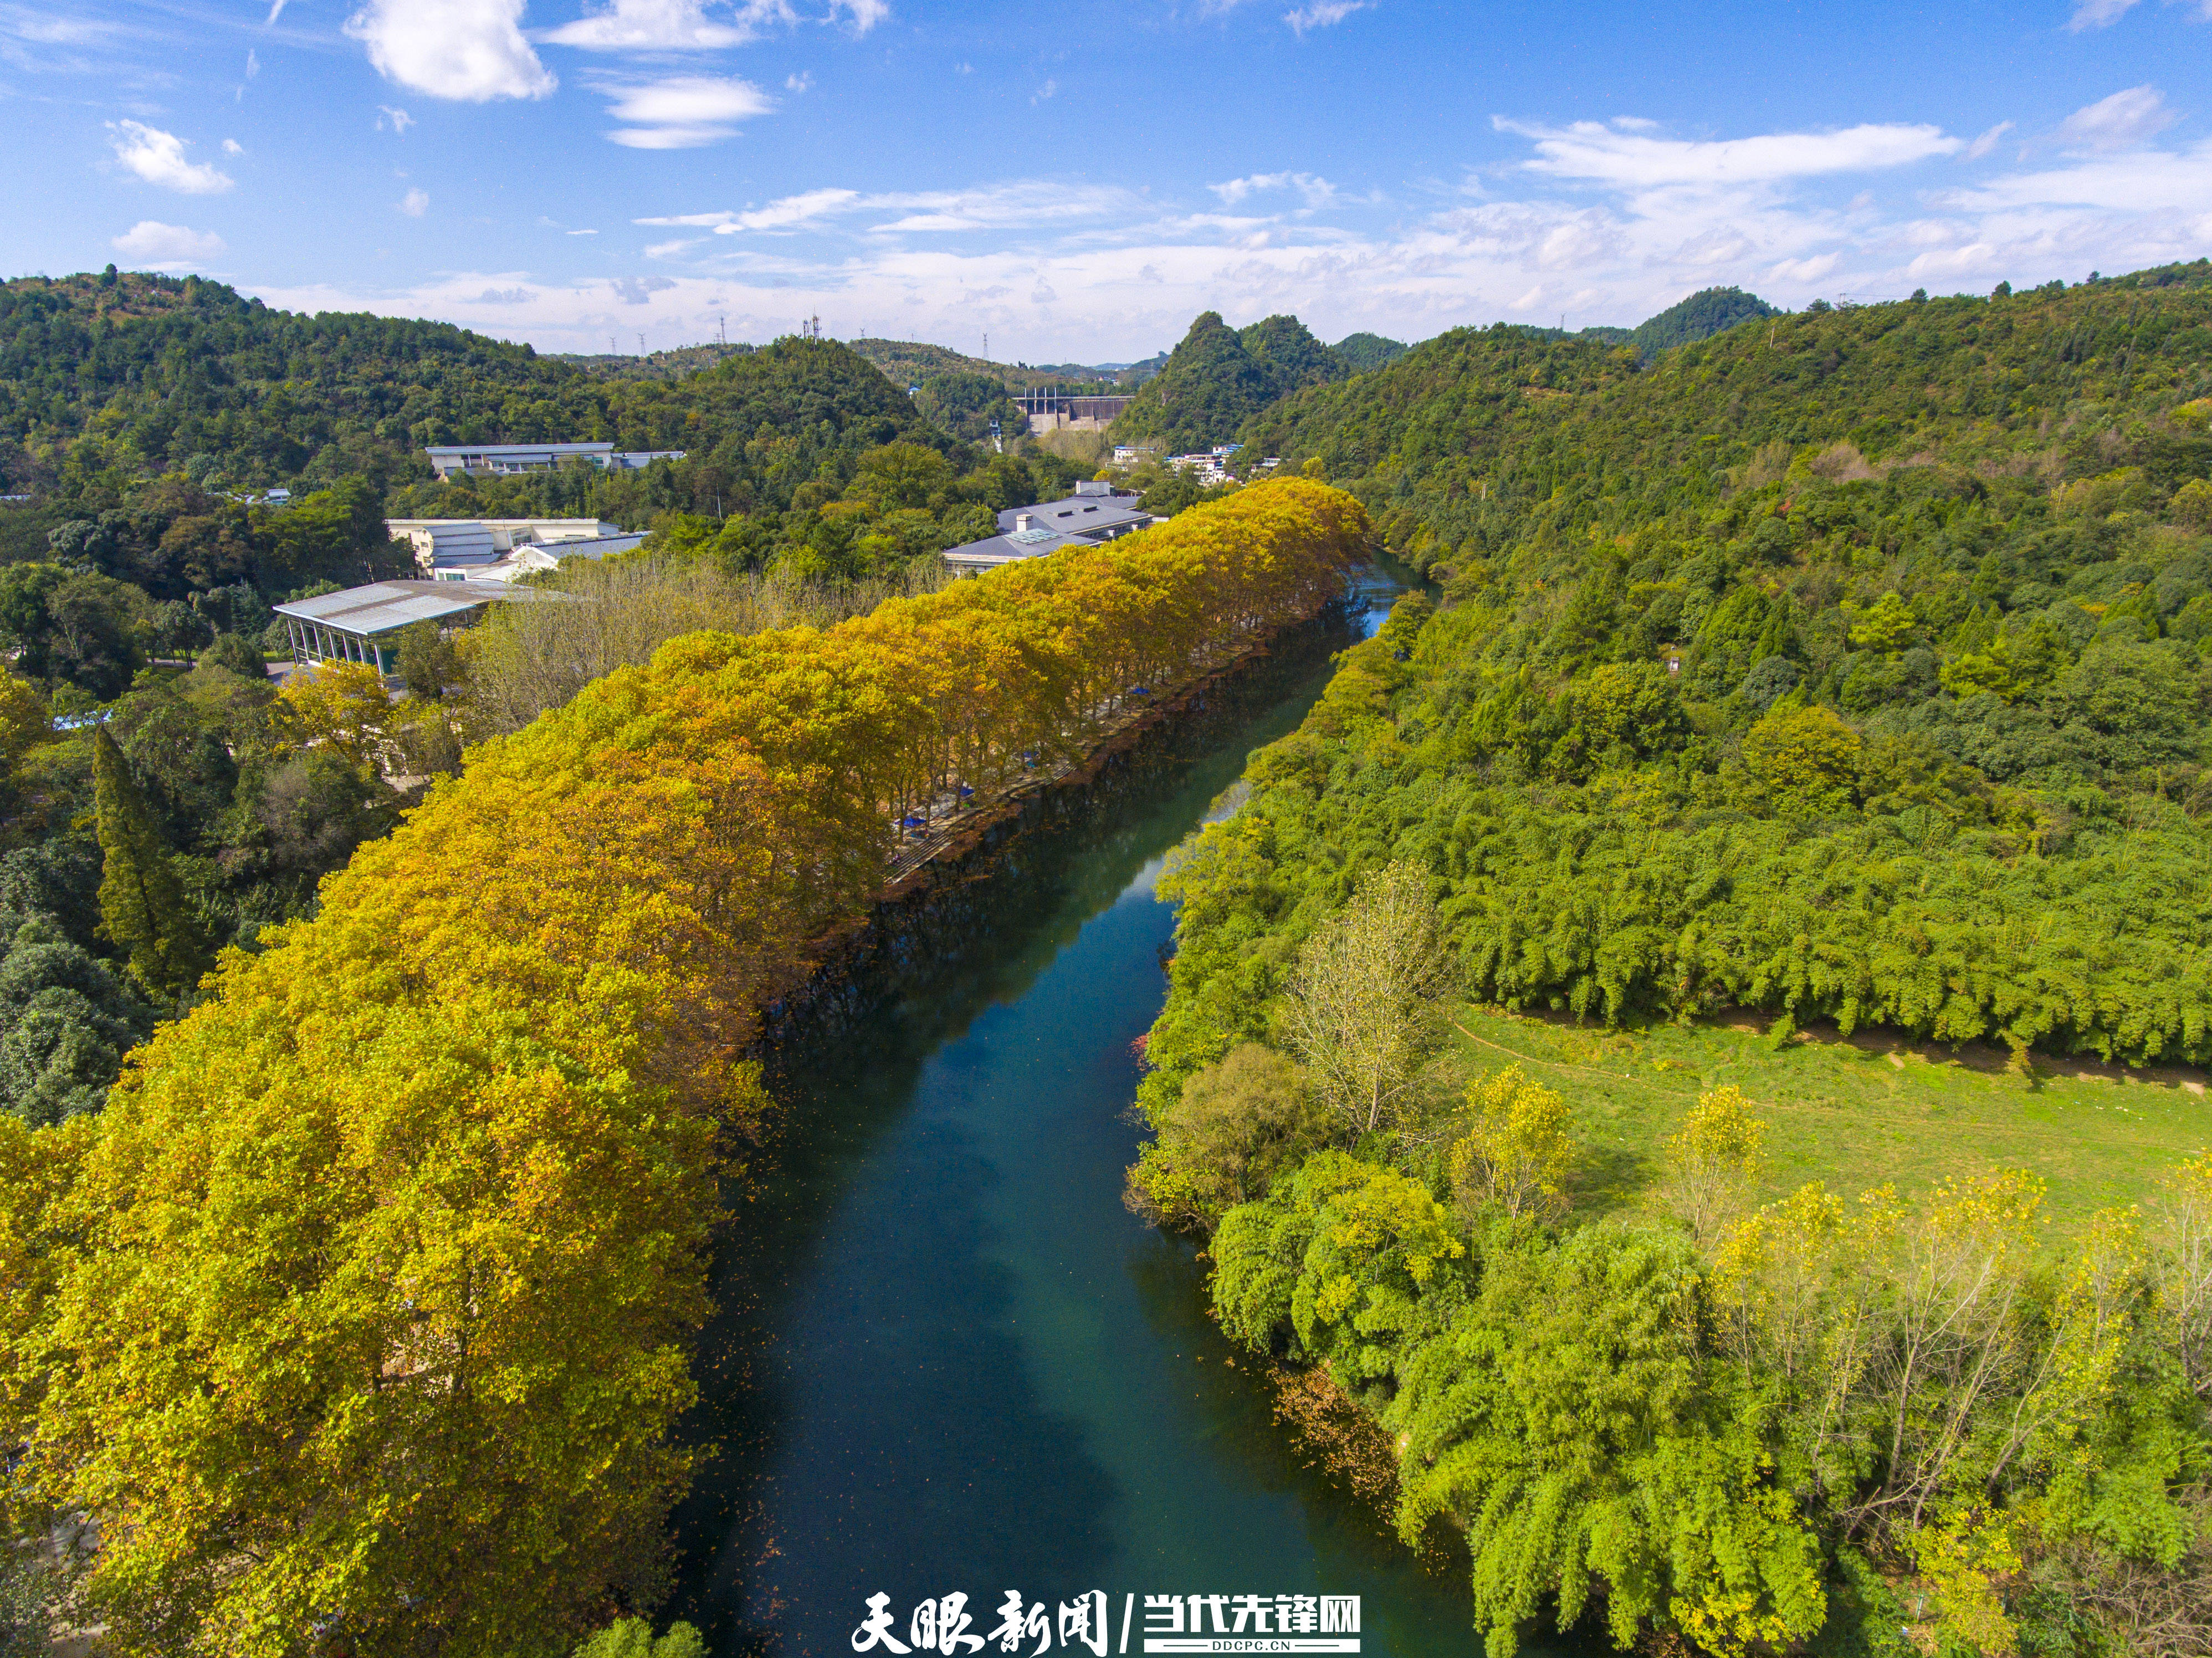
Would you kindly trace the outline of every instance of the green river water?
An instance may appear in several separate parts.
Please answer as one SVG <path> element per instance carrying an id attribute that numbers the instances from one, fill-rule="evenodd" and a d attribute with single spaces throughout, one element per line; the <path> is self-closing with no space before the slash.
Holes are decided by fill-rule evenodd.
<path id="1" fill-rule="evenodd" d="M 1143 1652 L 1144 1595 L 1358 1595 L 1364 1654 L 1474 1653 L 1462 1568 L 1425 1572 L 1369 1509 L 1302 1461 L 1271 1416 L 1268 1389 L 1206 1318 L 1202 1266 L 1191 1243 L 1149 1230 L 1121 1207 L 1120 1182 L 1139 1137 L 1127 1116 L 1139 1072 L 1131 1048 L 1161 1006 L 1174 913 L 1152 896 L 1162 856 L 1207 815 L 1255 747 L 1293 728 L 1328 679 L 1330 653 L 1376 626 L 1398 583 L 1370 572 L 1366 614 L 1310 628 L 1061 822 L 1018 840 L 990 874 L 961 889 L 948 914 L 860 973 L 843 1008 L 800 1019 L 770 1074 L 784 1111 L 722 1254 L 716 1292 L 724 1312 L 705 1341 L 700 1436 L 719 1448 L 678 1517 L 679 1591 L 669 1612 L 701 1626 L 714 1655 L 850 1653 L 871 1594 L 885 1594 L 901 1643 L 918 1600 L 964 1593 L 974 1635 L 989 1634 L 1009 1589 L 1049 1607 L 1101 1591 L 1117 1651 L 1126 1595 L 1136 1597 L 1127 1651 Z"/>

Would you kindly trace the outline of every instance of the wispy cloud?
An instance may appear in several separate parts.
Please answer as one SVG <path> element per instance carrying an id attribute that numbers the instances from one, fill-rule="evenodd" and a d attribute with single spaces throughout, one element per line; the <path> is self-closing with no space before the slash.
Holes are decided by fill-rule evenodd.
<path id="1" fill-rule="evenodd" d="M 2060 140 L 2096 150 L 2134 147 L 2152 138 L 2172 125 L 2177 118 L 2157 88 L 2147 84 L 2128 88 L 2072 112 L 2058 129 Z"/>
<path id="2" fill-rule="evenodd" d="M 388 129 L 396 135 L 403 135 L 417 122 L 404 108 L 379 106 L 374 126 L 376 131 L 382 131 Z"/>
<path id="3" fill-rule="evenodd" d="M 1284 14 L 1283 20 L 1301 39 L 1310 32 L 1338 24 L 1356 12 L 1368 9 L 1373 0 L 1314 0 L 1314 3 Z"/>
<path id="4" fill-rule="evenodd" d="M 426 191 L 418 187 L 410 187 L 396 205 L 398 211 L 411 217 L 422 217 L 427 211 L 430 198 Z"/>
<path id="5" fill-rule="evenodd" d="M 211 232 L 198 232 L 185 227 L 145 219 L 112 240 L 112 246 L 127 258 L 155 266 L 195 264 L 218 256 L 227 250 L 223 238 Z"/>
<path id="6" fill-rule="evenodd" d="M 702 0 L 613 0 L 611 5 L 538 36 L 544 41 L 590 50 L 669 51 L 720 49 L 749 44 L 773 27 L 794 24 L 797 17 L 785 0 L 745 0 L 728 22 L 709 20 Z"/>
<path id="7" fill-rule="evenodd" d="M 2074 32 L 2107 27 L 2117 21 L 2137 3 L 2139 0 L 2081 0 L 2067 25 Z"/>
<path id="8" fill-rule="evenodd" d="M 728 216 L 715 225 L 718 234 L 786 229 L 836 214 L 860 199 L 859 192 L 842 188 L 823 188 L 780 199 L 760 209 Z"/>
<path id="9" fill-rule="evenodd" d="M 1997 123 L 1976 137 L 1960 154 L 1960 159 L 1968 161 L 1978 161 L 1990 153 L 2007 133 L 2014 130 L 2014 123 L 2008 120 Z"/>
<path id="10" fill-rule="evenodd" d="M 1624 187 L 1740 185 L 1888 168 L 1957 153 L 1964 142 L 1928 125 L 1869 124 L 1825 133 L 1783 133 L 1729 140 L 1668 139 L 1585 121 L 1559 130 L 1495 118 L 1495 127 L 1534 139 L 1536 156 L 1523 165 L 1530 172 Z"/>
<path id="11" fill-rule="evenodd" d="M 1302 194 L 1309 209 L 1328 206 L 1337 196 L 1336 187 L 1325 179 L 1308 173 L 1280 172 L 1251 175 L 1207 186 L 1227 206 L 1235 206 L 1255 194 L 1291 189 Z"/>
<path id="12" fill-rule="evenodd" d="M 234 180 L 210 164 L 190 162 L 185 156 L 186 142 L 168 132 L 128 119 L 107 124 L 110 141 L 118 161 L 129 171 L 145 181 L 181 193 L 199 195 L 222 193 L 234 187 Z"/>
<path id="13" fill-rule="evenodd" d="M 621 125 L 607 136 L 616 143 L 639 149 L 670 149 L 702 147 L 735 136 L 737 123 L 769 112 L 775 107 L 774 100 L 754 83 L 732 77 L 678 76 L 648 82 L 603 82 L 599 88 L 610 100 L 611 114 Z"/>

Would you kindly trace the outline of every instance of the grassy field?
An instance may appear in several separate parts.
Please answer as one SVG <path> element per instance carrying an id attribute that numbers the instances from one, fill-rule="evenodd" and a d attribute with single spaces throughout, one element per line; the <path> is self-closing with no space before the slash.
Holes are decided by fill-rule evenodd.
<path id="1" fill-rule="evenodd" d="M 1658 1147 L 1701 1090 L 1733 1083 L 1754 1102 L 1768 1127 L 1766 1199 L 1817 1178 L 1846 1197 L 1887 1182 L 1908 1200 L 1947 1175 L 2026 1168 L 2045 1180 L 2054 1237 L 2069 1232 L 2100 1209 L 2142 1200 L 2180 1159 L 2212 1150 L 2212 1108 L 2203 1072 L 2177 1068 L 2127 1069 L 2040 1058 L 2032 1077 L 2008 1071 L 2003 1051 L 1915 1043 L 1890 1031 L 1860 1031 L 1846 1041 L 1832 1027 L 1813 1029 L 1777 1050 L 1756 1029 L 1660 1026 L 1635 1035 L 1468 1006 L 1451 1016 L 1459 1060 L 1472 1072 L 1496 1071 L 1516 1061 L 1568 1100 L 1587 1158 L 1575 1199 L 1584 1213 L 1638 1205 L 1656 1173 Z"/>

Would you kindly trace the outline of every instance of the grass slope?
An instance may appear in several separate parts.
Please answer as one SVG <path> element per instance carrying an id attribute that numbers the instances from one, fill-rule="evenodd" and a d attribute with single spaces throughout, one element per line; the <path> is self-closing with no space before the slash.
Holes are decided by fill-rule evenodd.
<path id="1" fill-rule="evenodd" d="M 1814 1179 L 1846 1197 L 1888 1183 L 1909 1199 L 1948 1176 L 2024 1168 L 2047 1181 L 2054 1242 L 2075 1233 L 2097 1210 L 2142 1201 L 2179 1160 L 2212 1149 L 2212 1111 L 2201 1072 L 2176 1067 L 2125 1068 L 2039 1058 L 2031 1078 L 2008 1071 L 2002 1049 L 1914 1042 L 1893 1031 L 1863 1029 L 1845 1041 L 1827 1025 L 1776 1049 L 1759 1030 L 1723 1024 L 1657 1025 L 1632 1034 L 1468 1005 L 1451 1015 L 1453 1059 L 1472 1076 L 1516 1063 L 1567 1099 L 1587 1157 L 1578 1180 L 1577 1208 L 1585 1214 L 1640 1206 L 1658 1169 L 1660 1145 L 1700 1091 L 1731 1083 L 1754 1101 L 1767 1127 L 1767 1167 L 1759 1201 L 1772 1200 Z"/>

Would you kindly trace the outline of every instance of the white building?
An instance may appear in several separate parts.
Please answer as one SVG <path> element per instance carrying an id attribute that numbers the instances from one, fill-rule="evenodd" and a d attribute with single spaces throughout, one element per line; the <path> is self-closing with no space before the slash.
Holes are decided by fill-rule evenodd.
<path id="1" fill-rule="evenodd" d="M 581 460 L 604 470 L 641 470 L 658 459 L 681 460 L 686 451 L 617 452 L 611 441 L 542 444 L 429 446 L 425 451 L 439 478 L 446 479 L 462 473 L 501 476 L 554 470 L 568 459 Z"/>
<path id="2" fill-rule="evenodd" d="M 562 599 L 563 596 L 502 585 L 467 582 L 456 585 L 410 580 L 375 583 L 271 607 L 286 625 L 295 662 L 307 666 L 335 660 L 368 665 L 386 677 L 398 671 L 400 631 L 411 625 L 428 622 L 443 632 L 473 624 L 489 604 L 514 600 Z"/>
<path id="3" fill-rule="evenodd" d="M 605 540 L 625 534 L 618 524 L 595 518 L 571 519 L 394 519 L 385 521 L 388 536 L 410 543 L 418 567 L 427 577 L 442 570 L 463 570 L 499 563 L 520 548 Z"/>
<path id="4" fill-rule="evenodd" d="M 957 575 L 977 575 L 1007 563 L 1048 555 L 1066 547 L 1110 541 L 1147 527 L 1155 520 L 1139 507 L 1133 492 L 1116 491 L 1109 483 L 1085 481 L 1077 484 L 1077 494 L 1064 500 L 1000 511 L 997 515 L 1000 534 L 947 550 L 944 556 Z"/>
<path id="5" fill-rule="evenodd" d="M 433 566 L 432 579 L 441 581 L 465 581 L 471 584 L 510 582 L 525 574 L 556 568 L 562 561 L 575 557 L 598 559 L 636 549 L 647 537 L 641 531 L 593 538 L 519 544 L 505 556 L 491 563 L 461 566 Z"/>

